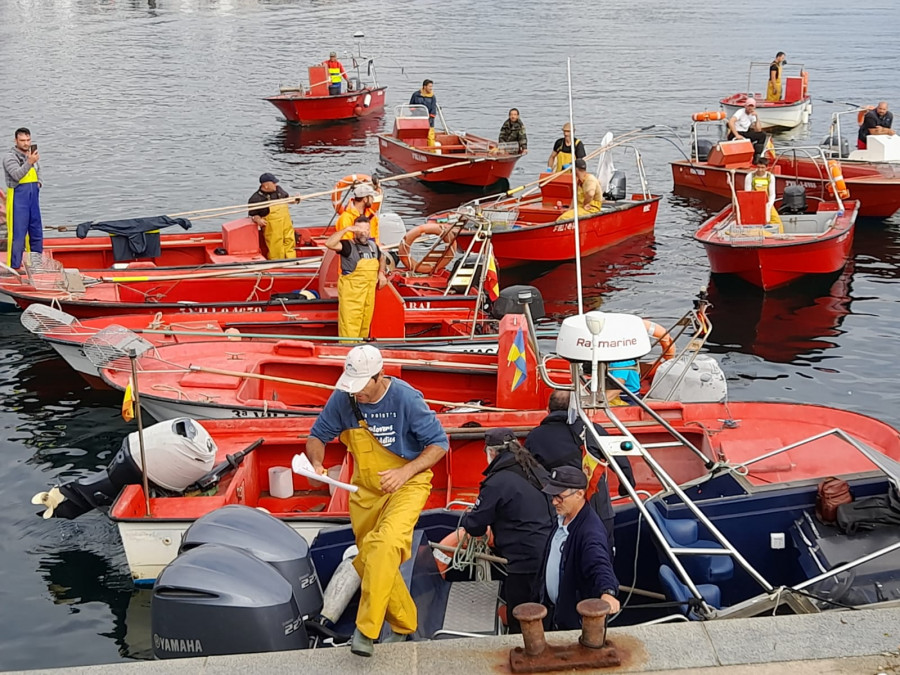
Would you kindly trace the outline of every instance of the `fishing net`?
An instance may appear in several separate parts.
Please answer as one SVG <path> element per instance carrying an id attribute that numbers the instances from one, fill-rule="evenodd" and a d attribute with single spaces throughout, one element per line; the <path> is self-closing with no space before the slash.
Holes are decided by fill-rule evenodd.
<path id="1" fill-rule="evenodd" d="M 137 357 L 152 348 L 152 344 L 125 327 L 113 324 L 101 330 L 86 340 L 84 347 L 85 355 L 92 364 L 98 368 L 108 368 L 114 370 L 130 370 L 130 358 L 132 354 Z"/>
<path id="2" fill-rule="evenodd" d="M 33 304 L 25 309 L 21 317 L 21 323 L 30 333 L 41 335 L 48 333 L 69 334 L 77 333 L 82 326 L 74 316 L 53 307 L 37 304 Z"/>

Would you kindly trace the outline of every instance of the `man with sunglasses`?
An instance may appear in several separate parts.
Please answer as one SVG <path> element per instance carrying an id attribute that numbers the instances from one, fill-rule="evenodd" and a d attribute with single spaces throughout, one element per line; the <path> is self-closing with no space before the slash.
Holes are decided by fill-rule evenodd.
<path id="1" fill-rule="evenodd" d="M 552 471 L 542 491 L 550 495 L 557 514 L 558 526 L 550 538 L 544 557 L 543 568 L 538 578 L 541 583 L 541 601 L 548 609 L 547 622 L 549 630 L 575 630 L 581 628 L 581 618 L 576 609 L 578 602 L 590 598 L 600 598 L 609 604 L 613 613 L 619 612 L 618 584 L 610 557 L 605 527 L 593 508 L 586 508 L 585 492 L 587 487 L 587 476 L 577 467 L 561 466 Z"/>

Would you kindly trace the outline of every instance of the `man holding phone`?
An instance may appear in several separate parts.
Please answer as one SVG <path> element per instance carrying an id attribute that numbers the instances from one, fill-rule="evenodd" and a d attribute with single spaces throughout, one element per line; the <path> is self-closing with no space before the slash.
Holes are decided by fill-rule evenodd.
<path id="1" fill-rule="evenodd" d="M 4 156 L 2 164 L 7 187 L 6 200 L 6 215 L 8 246 L 6 264 L 13 269 L 21 268 L 23 255 L 26 248 L 33 252 L 43 252 L 43 238 L 42 223 L 39 204 L 39 193 L 41 185 L 39 169 L 39 157 L 36 144 L 32 144 L 30 130 L 24 127 L 15 130 L 15 146 Z"/>

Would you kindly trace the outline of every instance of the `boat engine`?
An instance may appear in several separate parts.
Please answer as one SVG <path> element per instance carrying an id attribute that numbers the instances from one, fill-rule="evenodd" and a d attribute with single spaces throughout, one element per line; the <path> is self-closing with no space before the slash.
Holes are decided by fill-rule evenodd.
<path id="1" fill-rule="evenodd" d="M 244 550 L 220 544 L 208 543 L 191 549 L 181 554 L 161 572 L 154 587 L 151 604 L 152 653 L 159 659 L 303 649 L 309 647 L 309 640 L 291 583 L 274 567 Z"/>
<path id="2" fill-rule="evenodd" d="M 678 401 L 685 403 L 716 402 L 724 401 L 727 396 L 727 384 L 725 376 L 719 364 L 713 357 L 703 354 L 698 354 L 685 370 L 686 360 L 678 358 L 662 362 L 654 375 L 650 390 L 651 398 Z"/>
<path id="3" fill-rule="evenodd" d="M 258 509 L 232 504 L 213 511 L 196 520 L 185 532 L 179 550 L 179 554 L 209 543 L 222 544 L 245 550 L 258 559 L 270 564 L 291 584 L 300 609 L 304 619 L 316 616 L 321 611 L 323 603 L 322 593 L 306 540 L 285 523 Z"/>
<path id="4" fill-rule="evenodd" d="M 691 158 L 697 161 L 707 161 L 711 150 L 715 146 L 714 142 L 708 139 L 698 139 L 696 143 L 696 156 Z"/>
<path id="5" fill-rule="evenodd" d="M 544 319 L 545 313 L 543 300 L 539 290 L 533 286 L 523 285 L 513 285 L 501 290 L 498 299 L 494 301 L 491 310 L 492 316 L 498 320 L 509 314 L 525 314 L 524 305 L 529 304 L 533 321 Z"/>
<path id="6" fill-rule="evenodd" d="M 217 450 L 215 443 L 207 431 L 194 420 L 187 418 L 177 418 L 152 425 L 144 430 L 144 450 L 147 461 L 148 480 L 151 484 L 169 491 L 180 493 L 208 473 L 213 467 Z M 105 470 L 96 474 L 52 488 L 33 497 L 32 503 L 45 505 L 44 518 L 55 517 L 73 519 L 93 509 L 110 506 L 124 486 L 142 483 L 139 432 L 133 432 L 125 438 L 120 449 Z"/>
<path id="7" fill-rule="evenodd" d="M 626 187 L 626 175 L 624 171 L 617 170 L 612 173 L 607 189 L 602 198 L 614 201 L 620 201 L 626 199 L 627 194 Z"/>
<path id="8" fill-rule="evenodd" d="M 788 214 L 803 214 L 807 212 L 806 188 L 801 185 L 787 185 L 783 192 L 781 213 Z"/>
<path id="9" fill-rule="evenodd" d="M 840 158 L 847 158 L 850 152 L 848 140 L 842 136 L 839 140 L 835 133 L 824 138 L 820 145 L 827 150 L 833 151 L 839 148 L 839 154 Z"/>

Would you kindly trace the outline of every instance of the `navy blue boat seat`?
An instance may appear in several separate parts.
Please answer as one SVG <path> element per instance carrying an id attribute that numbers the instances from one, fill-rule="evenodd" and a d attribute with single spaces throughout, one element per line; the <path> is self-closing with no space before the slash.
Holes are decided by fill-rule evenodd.
<path id="1" fill-rule="evenodd" d="M 659 578 L 664 594 L 668 601 L 680 603 L 678 611 L 692 620 L 697 620 L 701 618 L 693 609 L 691 604 L 695 599 L 689 589 L 678 577 L 674 571 L 667 565 L 661 565 L 659 569 Z M 721 598 L 719 586 L 713 584 L 698 584 L 697 589 L 705 602 L 712 607 L 717 609 L 721 608 Z"/>
<path id="2" fill-rule="evenodd" d="M 699 522 L 688 518 L 665 518 L 659 510 L 658 501 L 646 501 L 647 508 L 672 549 L 685 548 L 696 548 L 719 549 L 723 548 L 718 542 L 699 538 Z M 679 560 L 696 583 L 716 583 L 732 579 L 734 572 L 734 563 L 729 555 L 681 555 Z"/>

